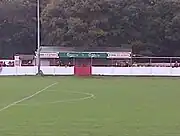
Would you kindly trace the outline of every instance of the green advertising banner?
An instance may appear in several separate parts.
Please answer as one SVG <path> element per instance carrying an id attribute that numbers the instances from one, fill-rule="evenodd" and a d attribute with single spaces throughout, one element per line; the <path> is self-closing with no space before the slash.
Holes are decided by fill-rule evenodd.
<path id="1" fill-rule="evenodd" d="M 60 52 L 59 55 L 60 58 L 107 58 L 108 56 L 108 54 L 107 53 L 103 53 L 91 52 Z"/>

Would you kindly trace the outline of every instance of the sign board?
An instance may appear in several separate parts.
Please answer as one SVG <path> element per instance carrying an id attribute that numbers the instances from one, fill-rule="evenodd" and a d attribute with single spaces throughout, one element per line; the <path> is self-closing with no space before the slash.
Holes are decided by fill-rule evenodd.
<path id="1" fill-rule="evenodd" d="M 0 60 L 0 64 L 1 70 L 0 71 L 2 71 L 2 67 L 5 66 L 12 66 L 10 67 L 14 66 L 14 62 L 16 61 L 13 60 Z"/>
<path id="2" fill-rule="evenodd" d="M 59 57 L 62 58 L 107 58 L 108 54 L 107 53 L 103 53 L 99 52 L 100 53 L 96 52 L 61 52 L 60 54 L 59 52 Z"/>
<path id="3" fill-rule="evenodd" d="M 40 53 L 40 58 L 59 58 L 58 53 Z"/>
<path id="4" fill-rule="evenodd" d="M 14 63 L 14 60 L 0 60 L 0 62 L 5 63 L 7 65 L 10 63 Z"/>
<path id="5" fill-rule="evenodd" d="M 131 52 L 108 52 L 108 58 L 131 58 Z"/>

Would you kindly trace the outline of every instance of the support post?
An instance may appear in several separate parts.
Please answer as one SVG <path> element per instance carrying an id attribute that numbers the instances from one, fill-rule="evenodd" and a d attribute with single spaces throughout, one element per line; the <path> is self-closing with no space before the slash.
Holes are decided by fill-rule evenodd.
<path id="1" fill-rule="evenodd" d="M 37 0 L 37 54 L 38 68 L 38 73 L 36 74 L 40 75 L 41 74 L 41 70 L 40 65 L 41 67 L 40 53 L 41 52 L 40 45 L 41 44 L 40 41 L 40 0 Z"/>

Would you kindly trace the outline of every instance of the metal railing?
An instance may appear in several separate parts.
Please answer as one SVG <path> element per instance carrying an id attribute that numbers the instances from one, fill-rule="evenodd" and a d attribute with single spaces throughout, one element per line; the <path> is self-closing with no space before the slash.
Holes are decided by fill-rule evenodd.
<path id="1" fill-rule="evenodd" d="M 101 59 L 76 59 L 72 58 L 64 59 L 59 59 L 61 60 L 56 62 L 60 63 L 57 65 L 69 65 L 73 66 L 76 65 L 80 65 L 84 64 L 84 65 L 101 66 L 115 66 L 119 67 L 136 66 L 144 66 L 149 67 L 147 66 L 158 67 L 169 67 L 174 66 L 175 63 L 180 63 L 180 57 L 134 57 L 130 58 L 126 58 L 128 59 L 121 58 Z"/>
<path id="2" fill-rule="evenodd" d="M 50 62 L 49 65 L 52 66 L 67 66 L 84 65 L 98 66 L 109 67 L 113 66 L 120 67 L 129 67 L 136 66 L 143 67 L 141 66 L 148 67 L 150 66 L 155 67 L 171 67 L 175 65 L 177 63 L 179 66 L 180 62 L 180 57 L 134 57 L 130 58 L 126 58 L 128 59 L 120 58 L 107 58 L 101 59 L 103 58 L 97 59 L 92 59 L 94 58 L 87 59 L 83 59 L 67 58 L 63 58 L 57 59 L 59 58 L 53 59 L 46 59 Z M 1 65 L 5 62 L 2 60 L 0 61 Z"/>

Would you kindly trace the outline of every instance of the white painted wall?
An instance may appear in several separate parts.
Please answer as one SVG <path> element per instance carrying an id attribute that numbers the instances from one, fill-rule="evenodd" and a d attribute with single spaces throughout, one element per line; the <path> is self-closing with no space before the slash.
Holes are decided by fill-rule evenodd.
<path id="1" fill-rule="evenodd" d="M 31 66 L 33 67 L 3 67 L 1 71 L 0 72 L 0 76 L 16 75 L 36 75 L 37 71 L 37 67 L 35 66 Z M 42 66 L 41 69 L 45 76 L 46 75 L 74 75 L 74 67 L 56 67 Z"/>
<path id="2" fill-rule="evenodd" d="M 9 75 L 16 75 L 17 71 L 17 68 L 15 67 L 4 67 L 4 69 L 3 67 L 1 71 L 0 69 L 0 75 L 4 75 L 2 76 Z"/>
<path id="3" fill-rule="evenodd" d="M 92 75 L 120 75 L 118 76 L 122 75 L 147 76 L 180 76 L 180 68 L 162 67 L 92 67 Z M 0 76 L 17 75 L 36 75 L 37 71 L 37 67 L 35 66 L 31 66 L 33 67 L 3 67 L 1 71 L 0 72 Z M 74 75 L 74 67 L 58 67 L 42 66 L 41 68 L 42 72 L 46 75 Z"/>
<path id="4" fill-rule="evenodd" d="M 93 67 L 92 70 L 92 75 L 130 75 L 139 76 L 137 75 L 142 76 L 180 76 L 180 68 L 163 67 Z"/>

